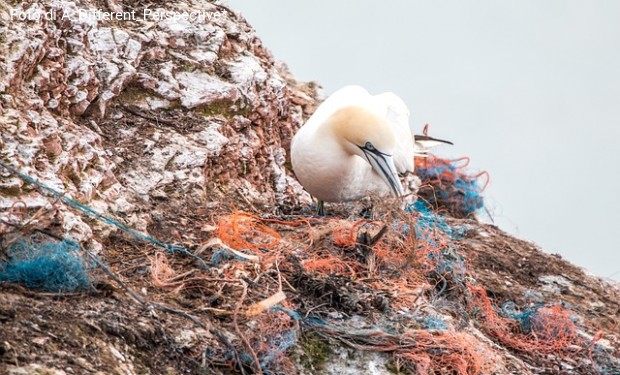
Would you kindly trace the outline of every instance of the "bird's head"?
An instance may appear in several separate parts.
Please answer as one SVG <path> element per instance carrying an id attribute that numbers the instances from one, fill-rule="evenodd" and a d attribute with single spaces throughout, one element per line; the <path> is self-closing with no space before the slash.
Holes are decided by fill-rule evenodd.
<path id="1" fill-rule="evenodd" d="M 391 125 L 384 119 L 370 111 L 358 106 L 349 106 L 336 111 L 328 120 L 326 124 L 331 134 L 349 154 L 359 156 L 368 162 L 376 173 L 382 178 L 396 196 L 400 196 L 404 194 L 393 159 L 393 154 L 396 149 L 396 139 Z"/>

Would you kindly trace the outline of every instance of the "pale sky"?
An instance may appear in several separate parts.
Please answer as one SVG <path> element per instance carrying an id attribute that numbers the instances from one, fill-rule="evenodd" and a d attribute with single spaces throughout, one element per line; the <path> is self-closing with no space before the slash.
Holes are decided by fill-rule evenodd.
<path id="1" fill-rule="evenodd" d="M 489 171 L 491 183 L 485 194 L 487 205 L 497 224 L 506 231 L 539 244 L 547 253 L 557 253 L 595 274 L 620 280 L 620 126 L 620 1 L 519 0 L 515 1 L 478 0 L 420 1 L 319 0 L 307 1 L 275 0 L 227 0 L 228 5 L 242 13 L 257 30 L 260 37 L 277 59 L 285 61 L 299 80 L 317 80 L 328 94 L 347 84 L 360 84 L 374 94 L 391 90 L 404 99 L 412 113 L 411 126 L 419 131 L 425 123 L 430 123 L 430 135 L 454 141 L 455 146 L 435 150 L 438 155 L 451 157 L 470 156 L 475 169 Z"/>

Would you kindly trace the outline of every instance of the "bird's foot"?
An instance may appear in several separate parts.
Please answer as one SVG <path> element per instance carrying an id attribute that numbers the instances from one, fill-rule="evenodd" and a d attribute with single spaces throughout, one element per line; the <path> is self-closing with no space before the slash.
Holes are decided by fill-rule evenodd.
<path id="1" fill-rule="evenodd" d="M 370 220 L 374 220 L 374 206 L 364 207 L 360 212 L 360 216 L 365 219 Z"/>
<path id="2" fill-rule="evenodd" d="M 320 216 L 325 216 L 324 207 L 324 201 L 320 200 L 318 200 L 317 207 L 317 215 Z"/>

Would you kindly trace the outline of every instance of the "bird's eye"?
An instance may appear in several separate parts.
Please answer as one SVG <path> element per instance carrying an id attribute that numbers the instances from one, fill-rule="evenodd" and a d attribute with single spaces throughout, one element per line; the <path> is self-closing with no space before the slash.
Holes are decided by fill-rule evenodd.
<path id="1" fill-rule="evenodd" d="M 366 141 L 365 147 L 366 149 L 371 151 L 375 150 L 375 148 L 372 143 L 368 141 L 367 143 Z"/>

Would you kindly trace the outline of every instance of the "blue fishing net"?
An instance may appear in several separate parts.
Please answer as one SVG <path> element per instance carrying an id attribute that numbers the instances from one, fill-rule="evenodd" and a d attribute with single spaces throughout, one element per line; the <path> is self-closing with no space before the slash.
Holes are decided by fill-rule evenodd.
<path id="1" fill-rule="evenodd" d="M 29 288 L 58 293 L 73 292 L 88 289 L 91 284 L 90 274 L 93 268 L 93 264 L 88 264 L 82 257 L 79 251 L 80 247 L 77 243 L 69 240 L 57 241 L 40 241 L 20 239 L 11 245 L 6 252 L 7 258 L 0 263 L 0 281 L 21 284 Z"/>
<path id="2" fill-rule="evenodd" d="M 458 161 L 454 161 L 431 157 L 416 166 L 416 173 L 423 183 L 417 195 L 434 207 L 448 211 L 452 217 L 466 217 L 470 216 L 480 209 L 484 207 L 484 200 L 482 196 L 483 187 L 480 186 L 479 179 L 480 175 L 470 175 L 464 171 L 464 166 L 458 166 Z"/>

